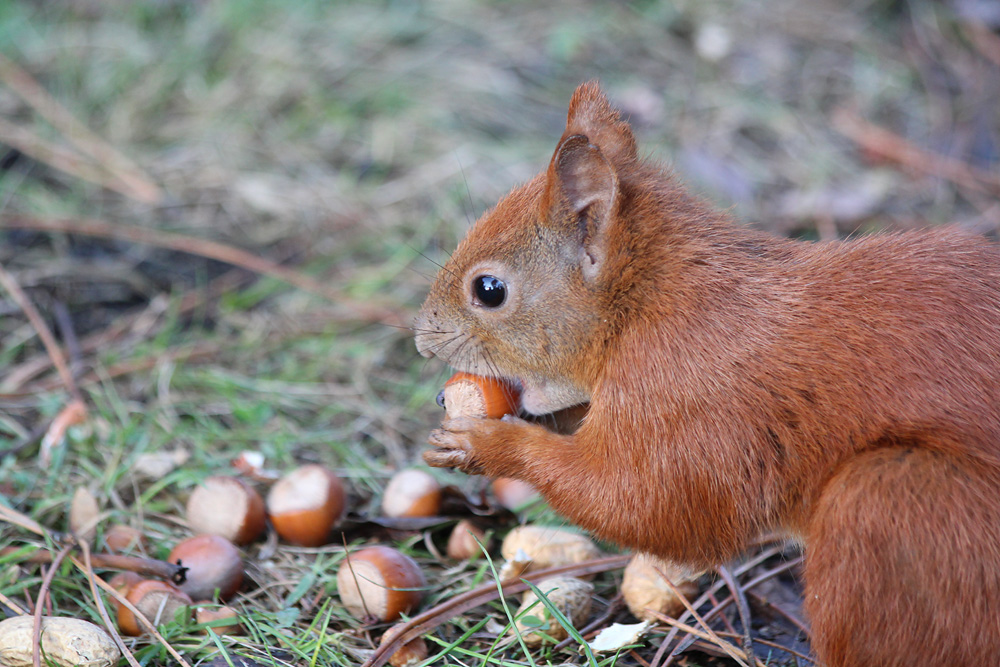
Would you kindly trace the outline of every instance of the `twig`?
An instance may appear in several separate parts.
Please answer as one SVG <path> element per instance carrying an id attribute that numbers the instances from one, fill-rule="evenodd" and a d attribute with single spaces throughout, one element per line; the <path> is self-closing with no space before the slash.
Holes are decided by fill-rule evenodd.
<path id="1" fill-rule="evenodd" d="M 983 23 L 976 21 L 969 21 L 960 24 L 963 32 L 968 36 L 971 42 L 978 52 L 985 58 L 989 60 L 995 65 L 1000 67 L 1000 38 L 995 34 Z"/>
<path id="2" fill-rule="evenodd" d="M 745 653 L 749 655 L 753 655 L 753 641 L 751 635 L 751 626 L 749 606 L 743 590 L 735 579 L 732 573 L 725 565 L 717 567 L 718 573 L 728 587 L 735 602 L 743 629 L 742 647 Z"/>
<path id="3" fill-rule="evenodd" d="M 87 417 L 87 408 L 81 399 L 73 399 L 62 409 L 51 423 L 42 439 L 39 452 L 39 461 L 42 467 L 49 466 L 53 449 L 62 442 L 69 427 L 85 422 Z"/>
<path id="4" fill-rule="evenodd" d="M 767 667 L 753 655 L 748 655 L 741 649 L 723 640 L 705 624 L 705 632 L 694 627 L 654 611 L 651 611 L 660 621 L 678 629 L 702 639 L 724 650 L 729 657 L 745 667 L 747 659 L 758 667 Z"/>
<path id="5" fill-rule="evenodd" d="M 972 166 L 962 161 L 918 147 L 897 134 L 868 122 L 847 108 L 839 108 L 832 116 L 833 125 L 840 132 L 866 149 L 887 159 L 923 173 L 948 180 L 975 192 L 997 194 L 1000 190 L 1000 178 L 995 174 Z"/>
<path id="6" fill-rule="evenodd" d="M 41 643 L 42 619 L 45 603 L 51 583 L 61 563 L 72 549 L 72 545 L 67 545 L 52 558 L 51 566 L 45 575 L 41 584 L 37 598 L 33 615 L 32 646 L 32 660 L 34 667 L 41 667 Z"/>
<path id="7" fill-rule="evenodd" d="M 359 320 L 380 322 L 400 327 L 405 320 L 397 308 L 370 302 L 359 302 L 311 277 L 248 252 L 219 242 L 175 233 L 111 223 L 94 219 L 46 219 L 12 214 L 0 215 L 0 227 L 67 233 L 129 241 L 168 249 L 208 258 L 243 268 L 259 274 L 266 275 L 327 299 L 356 313 Z"/>
<path id="8" fill-rule="evenodd" d="M 29 613 L 13 600 L 0 593 L 0 604 L 7 607 L 9 610 L 17 615 L 25 616 Z"/>
<path id="9" fill-rule="evenodd" d="M 45 529 L 39 524 L 25 515 L 13 509 L 0 504 L 0 521 L 5 521 L 43 537 L 46 535 Z M 5 550 L 0 549 L 0 555 L 3 555 Z"/>
<path id="10" fill-rule="evenodd" d="M 82 153 L 97 161 L 112 176 L 112 180 L 105 179 L 101 184 L 146 204 L 158 204 L 163 198 L 162 190 L 130 159 L 121 153 L 78 120 L 40 85 L 28 72 L 12 61 L 0 54 L 0 77 L 7 86 L 70 141 Z M 61 164 L 48 162 L 59 169 Z M 30 148 L 25 153 L 32 154 Z"/>
<path id="11" fill-rule="evenodd" d="M 796 657 L 807 661 L 813 664 L 817 663 L 815 659 L 796 650 L 782 645 L 776 642 L 763 639 L 759 637 L 754 640 L 759 644 L 780 650 Z M 723 637 L 728 636 L 735 638 L 740 638 L 740 633 L 719 632 L 718 634 Z"/>
<path id="12" fill-rule="evenodd" d="M 84 572 L 87 577 L 90 589 L 99 613 L 109 634 L 113 639 L 124 656 L 132 667 L 140 667 L 139 663 L 123 641 L 116 626 L 112 621 L 104 603 L 103 597 L 98 593 L 96 581 L 100 578 L 94 573 L 91 553 L 89 547 L 84 541 L 79 544 L 82 552 L 84 564 Z M 74 563 L 79 568 L 80 564 L 74 559 Z"/>
<path id="13" fill-rule="evenodd" d="M 136 359 L 123 361 L 103 369 L 99 372 L 93 371 L 81 377 L 77 383 L 81 386 L 85 386 L 98 382 L 152 369 L 165 362 L 178 362 L 195 363 L 217 358 L 222 346 L 220 342 L 204 341 L 190 345 L 186 345 Z M 17 398 L 34 395 L 40 392 L 52 390 L 56 386 L 48 382 L 40 382 L 30 388 L 15 392 L 0 393 L 0 398 Z"/>
<path id="14" fill-rule="evenodd" d="M 0 141 L 39 161 L 66 173 L 129 197 L 133 197 L 133 192 L 113 175 L 107 173 L 98 166 L 76 153 L 46 140 L 15 124 L 0 117 Z"/>
<path id="15" fill-rule="evenodd" d="M 808 636 L 810 631 L 808 625 L 799 617 L 775 603 L 754 592 L 747 592 L 748 596 L 753 599 L 755 604 L 772 611 L 785 619 L 804 635 Z"/>
<path id="16" fill-rule="evenodd" d="M 748 582 L 743 586 L 744 590 L 749 592 L 752 588 L 774 577 L 799 565 L 802 561 L 801 555 L 766 571 Z M 712 620 L 735 600 L 730 596 L 718 603 L 702 616 L 706 622 Z M 674 628 L 665 638 L 651 665 L 659 665 L 660 658 L 678 632 L 678 628 Z M 724 586 L 724 582 L 718 581 L 700 598 L 693 603 L 694 608 L 704 603 L 705 599 Z M 788 619 L 801 631 L 808 637 L 809 629 L 802 623 L 789 614 Z M 683 642 L 676 647 L 671 655 L 664 663 L 664 667 L 670 664 L 673 655 L 683 649 Z M 742 574 L 752 568 L 745 564 L 737 570 L 736 575 Z M 679 620 L 684 620 L 688 616 L 686 612 Z"/>
<path id="17" fill-rule="evenodd" d="M 166 311 L 165 300 L 153 299 L 145 308 L 125 314 L 116 319 L 105 329 L 89 335 L 79 343 L 80 354 L 88 354 L 101 350 L 114 343 L 130 329 L 134 330 L 140 325 L 144 326 L 143 336 L 148 335 L 153 324 Z M 184 315 L 201 306 L 211 299 L 236 289 L 244 282 L 246 277 L 241 270 L 231 269 L 230 271 L 212 280 L 206 287 L 189 291 L 180 298 L 175 311 L 176 315 Z M 9 372 L 6 378 L 0 385 L 0 392 L 11 392 L 42 373 L 51 367 L 51 360 L 43 353 L 28 359 Z M 29 392 L 33 395 L 37 392 Z"/>
<path id="18" fill-rule="evenodd" d="M 584 627 L 579 630 L 579 634 L 584 637 L 603 627 L 610 619 L 624 607 L 624 599 L 621 593 L 618 593 L 611 601 L 603 614 Z M 552 649 L 553 652 L 557 652 L 575 641 L 574 637 L 570 636 L 556 644 Z"/>
<path id="19" fill-rule="evenodd" d="M 765 549 L 737 567 L 734 574 L 740 576 L 770 558 L 781 552 L 781 546 L 773 546 Z M 673 640 L 679 632 L 677 628 L 673 628 L 665 637 L 651 663 L 651 667 L 659 667 L 661 661 L 668 650 Z M 715 581 L 709 589 L 693 602 L 692 606 L 696 608 L 705 604 L 713 594 L 722 589 L 725 584 L 721 581 Z M 732 598 L 728 598 L 705 614 L 705 619 L 710 620 L 732 602 Z M 755 585 L 764 580 L 763 575 L 744 587 L 749 588 L 751 584 Z M 678 619 L 682 621 L 691 616 L 686 610 Z M 663 665 L 665 667 L 670 664 L 671 658 L 669 655 Z"/>
<path id="20" fill-rule="evenodd" d="M 192 667 L 165 639 L 157 630 L 154 624 L 124 596 L 121 595 L 116 589 L 99 577 L 95 576 L 93 581 L 101 588 L 108 592 L 116 601 L 134 614 L 136 619 L 154 638 L 158 640 L 173 657 L 184 667 Z M 72 561 L 81 571 L 86 572 L 85 565 L 75 558 L 71 558 Z"/>
<path id="21" fill-rule="evenodd" d="M 95 567 L 102 568 L 131 571 L 144 576 L 150 576 L 160 578 L 176 584 L 182 584 L 186 579 L 186 572 L 188 568 L 164 561 L 133 556 L 128 556 L 116 554 L 93 554 L 89 557 Z M 47 551 L 40 549 L 19 560 L 19 562 L 38 564 L 53 563 L 53 555 Z M 22 547 L 1 547 L 0 552 L 0 557 L 11 555 L 21 551 Z"/>
<path id="22" fill-rule="evenodd" d="M 82 397 L 70 372 L 64 356 L 54 337 L 38 311 L 11 274 L 0 264 L 0 283 L 25 314 L 40 338 L 58 372 L 65 387 L 74 398 L 82 401 Z"/>
<path id="23" fill-rule="evenodd" d="M 430 609 L 419 614 L 403 624 L 391 640 L 378 647 L 361 667 L 380 667 L 386 663 L 391 655 L 404 644 L 419 636 L 427 633 L 451 618 L 497 598 L 500 594 L 497 583 L 487 583 L 477 588 L 455 596 Z M 499 583 L 504 595 L 516 594 L 528 589 L 525 580 L 535 583 L 547 577 L 560 575 L 575 576 L 583 576 L 624 567 L 630 559 L 632 555 L 618 555 L 566 566 L 555 567 L 528 573 L 522 576 L 522 581 L 507 581 Z"/>
<path id="24" fill-rule="evenodd" d="M 706 638 L 714 643 L 731 657 L 744 667 L 748 667 L 745 662 L 736 655 L 740 650 L 718 637 L 705 619 L 700 616 L 688 600 L 676 587 L 670 579 L 661 570 L 660 574 L 664 582 L 671 591 L 684 605 L 689 613 L 705 630 L 706 636 L 696 632 L 688 634 L 696 634 L 701 637 Z M 649 610 L 660 620 L 670 618 L 651 610 Z M 752 653 L 744 656 L 749 658 L 751 662 L 756 662 L 755 658 Z M 671 625 L 677 624 L 676 627 L 687 630 L 678 622 L 674 621 Z"/>

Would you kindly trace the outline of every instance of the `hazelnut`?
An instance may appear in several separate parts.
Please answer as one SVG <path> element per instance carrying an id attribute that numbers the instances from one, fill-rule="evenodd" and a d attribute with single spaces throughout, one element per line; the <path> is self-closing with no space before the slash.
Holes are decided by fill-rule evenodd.
<path id="1" fill-rule="evenodd" d="M 125 597 L 132 604 L 150 621 L 155 625 L 172 621 L 180 610 L 191 605 L 191 598 L 185 593 L 172 584 L 158 580 L 144 579 L 132 585 Z M 137 636 L 143 634 L 145 628 L 139 622 L 131 610 L 124 606 L 116 603 L 119 629 L 124 635 Z"/>
<path id="2" fill-rule="evenodd" d="M 396 473 L 390 480 L 385 490 L 381 505 L 383 514 L 388 517 L 398 518 L 405 517 L 423 517 L 436 516 L 440 509 L 442 496 L 440 484 L 430 473 L 417 469 L 408 469 Z"/>
<path id="3" fill-rule="evenodd" d="M 263 500 L 255 489 L 242 480 L 233 477 L 213 476 L 205 479 L 192 493 L 186 505 L 186 514 L 189 526 L 195 533 L 219 535 L 236 544 L 244 545 L 252 542 L 262 535 L 265 528 L 265 516 Z"/>
<path id="4" fill-rule="evenodd" d="M 122 571 L 115 574 L 108 582 L 120 595 L 127 596 L 132 586 L 144 579 L 140 575 L 132 571 Z"/>
<path id="5" fill-rule="evenodd" d="M 110 552 L 117 553 L 126 553 L 134 551 L 145 551 L 147 544 L 146 538 L 138 529 L 122 524 L 112 524 L 105 532 L 103 538 L 105 544 Z"/>
<path id="6" fill-rule="evenodd" d="M 226 606 L 197 606 L 195 612 L 195 619 L 198 624 L 213 623 L 204 630 L 218 634 L 243 634 L 243 629 L 239 621 L 239 614 L 233 608 Z"/>
<path id="7" fill-rule="evenodd" d="M 337 574 L 338 589 L 343 604 L 354 617 L 360 619 L 371 617 L 383 622 L 392 621 L 413 610 L 421 601 L 426 581 L 420 568 L 414 560 L 393 548 L 379 545 L 361 549 L 347 555 Z"/>
<path id="8" fill-rule="evenodd" d="M 243 577 L 243 562 L 239 550 L 230 542 L 224 538 L 216 535 L 199 535 L 179 542 L 170 553 L 168 560 L 172 563 L 178 563 L 188 568 L 185 582 L 179 587 L 194 599 L 210 599 L 218 589 L 220 599 L 228 599 L 236 593 L 242 583 Z"/>
<path id="9" fill-rule="evenodd" d="M 491 486 L 495 497 L 501 506 L 513 511 L 520 509 L 525 505 L 539 497 L 536 489 L 528 483 L 512 478 L 498 478 L 493 481 Z"/>
<path id="10" fill-rule="evenodd" d="M 499 418 L 507 414 L 515 414 L 519 411 L 520 393 L 513 385 L 503 380 L 459 372 L 455 374 L 446 382 L 442 393 L 444 406 L 447 414 L 450 418 L 465 416 L 474 417 Z"/>
<path id="11" fill-rule="evenodd" d="M 486 534 L 469 520 L 464 519 L 455 524 L 447 542 L 446 551 L 448 557 L 458 560 L 476 559 L 483 555 L 483 548 L 488 549 L 489 545 L 487 541 Z"/>
<path id="12" fill-rule="evenodd" d="M 389 657 L 388 662 L 392 667 L 410 667 L 424 661 L 428 655 L 428 649 L 424 638 L 419 636 L 402 645 Z M 397 625 L 390 628 L 384 632 L 380 640 L 380 647 L 391 641 L 402 629 L 403 625 Z"/>
<path id="13" fill-rule="evenodd" d="M 340 518 L 345 508 L 345 492 L 339 478 L 331 471 L 321 465 L 305 465 L 286 475 L 273 486 L 267 496 L 267 509 L 276 532 L 288 542 L 301 546 L 317 547 L 327 543 L 332 528 Z"/>

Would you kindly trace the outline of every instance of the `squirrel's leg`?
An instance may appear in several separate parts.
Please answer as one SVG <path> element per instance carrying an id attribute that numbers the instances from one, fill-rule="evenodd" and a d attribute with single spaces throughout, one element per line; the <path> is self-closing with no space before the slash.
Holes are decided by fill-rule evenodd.
<path id="1" fill-rule="evenodd" d="M 806 609 L 812 624 L 814 650 L 825 667 L 872 665 L 905 667 L 996 664 L 1000 650 L 1000 508 L 998 470 L 978 462 L 921 449 L 901 448 L 879 449 L 859 455 L 841 467 L 826 485 L 808 527 L 805 575 Z"/>
<path id="2" fill-rule="evenodd" d="M 744 510 L 745 489 L 707 471 L 700 471 L 699 483 L 693 483 L 688 471 L 698 467 L 699 459 L 679 457 L 666 465 L 662 457 L 651 461 L 648 448 L 609 443 L 602 433 L 585 427 L 573 435 L 560 435 L 540 426 L 515 418 L 494 419 L 447 419 L 428 439 L 435 448 L 424 453 L 424 460 L 432 466 L 457 468 L 465 473 L 517 478 L 535 486 L 555 511 L 601 538 L 640 551 L 648 552 L 698 570 L 726 561 L 739 554 L 760 531 L 758 517 Z"/>
<path id="3" fill-rule="evenodd" d="M 436 448 L 423 453 L 427 464 L 439 467 L 453 467 L 470 474 L 482 474 L 492 477 L 515 477 L 541 487 L 539 476 L 563 479 L 574 474 L 581 463 L 573 458 L 572 436 L 558 434 L 536 424 L 509 416 L 502 419 L 490 419 L 466 417 L 445 420 L 440 428 L 431 432 L 429 442 Z"/>

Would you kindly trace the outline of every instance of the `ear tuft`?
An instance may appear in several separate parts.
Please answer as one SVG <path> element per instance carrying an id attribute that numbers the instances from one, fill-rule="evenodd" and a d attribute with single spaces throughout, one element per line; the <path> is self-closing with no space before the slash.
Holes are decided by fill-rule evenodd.
<path id="1" fill-rule="evenodd" d="M 580 85 L 573 94 L 570 102 L 565 137 L 577 134 L 584 135 L 614 164 L 619 165 L 637 159 L 637 145 L 629 124 L 621 118 L 620 114 L 609 102 L 596 81 L 591 81 Z"/>

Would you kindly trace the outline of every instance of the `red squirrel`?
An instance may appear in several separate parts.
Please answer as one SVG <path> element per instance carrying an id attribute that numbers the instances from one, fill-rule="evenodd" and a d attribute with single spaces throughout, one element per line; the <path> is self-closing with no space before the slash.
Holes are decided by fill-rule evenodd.
<path id="1" fill-rule="evenodd" d="M 749 229 L 687 192 L 662 166 L 639 158 L 633 133 L 595 83 L 586 83 L 572 95 L 565 131 L 545 172 L 510 193 L 476 222 L 437 277 L 414 325 L 418 350 L 460 370 L 518 382 L 527 416 L 590 403 L 577 431 L 564 435 L 523 419 L 447 419 L 431 435 L 426 462 L 475 474 L 521 478 L 538 488 L 554 509 L 600 538 L 700 569 L 733 559 L 765 533 L 784 534 L 805 545 L 804 592 L 815 652 L 822 665 L 983 665 L 1000 663 L 1000 248 L 987 240 L 954 228 L 865 236 L 846 241 L 810 242 L 780 238 Z"/>

